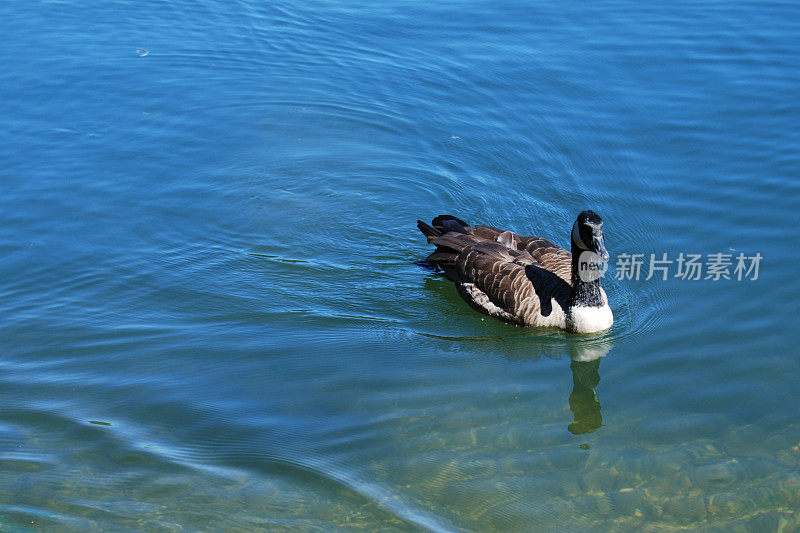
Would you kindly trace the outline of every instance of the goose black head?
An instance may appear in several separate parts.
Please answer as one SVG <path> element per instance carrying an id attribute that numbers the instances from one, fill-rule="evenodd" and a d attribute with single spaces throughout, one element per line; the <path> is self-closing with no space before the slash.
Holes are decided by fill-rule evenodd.
<path id="1" fill-rule="evenodd" d="M 609 255 L 605 247 L 602 227 L 603 223 L 601 218 L 597 214 L 590 210 L 586 210 L 579 214 L 573 228 L 571 237 L 573 245 L 583 250 L 594 252 L 604 261 L 608 261 Z"/>

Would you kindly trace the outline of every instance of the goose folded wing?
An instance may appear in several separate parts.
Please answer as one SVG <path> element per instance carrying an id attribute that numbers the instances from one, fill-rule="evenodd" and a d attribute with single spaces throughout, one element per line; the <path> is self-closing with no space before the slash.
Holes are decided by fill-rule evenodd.
<path id="1" fill-rule="evenodd" d="M 456 262 L 458 283 L 464 286 L 470 286 L 486 296 L 491 303 L 510 315 L 514 315 L 521 299 L 530 294 L 531 287 L 525 272 L 525 266 L 533 262 L 527 251 L 513 250 L 497 243 L 483 242 L 465 249 L 459 256 Z M 482 302 L 474 301 L 473 303 L 483 306 Z"/>
<path id="2" fill-rule="evenodd" d="M 556 275 L 571 285 L 571 275 L 572 269 L 570 252 L 546 239 L 540 237 L 530 236 L 518 236 L 521 248 L 529 253 L 536 265 Z"/>
<path id="3" fill-rule="evenodd" d="M 534 264 L 557 275 L 571 285 L 571 256 L 570 252 L 548 240 L 544 238 L 535 236 L 520 235 L 491 226 L 481 225 L 471 226 L 470 231 L 474 236 L 486 241 L 498 242 L 508 248 L 528 252 Z"/>

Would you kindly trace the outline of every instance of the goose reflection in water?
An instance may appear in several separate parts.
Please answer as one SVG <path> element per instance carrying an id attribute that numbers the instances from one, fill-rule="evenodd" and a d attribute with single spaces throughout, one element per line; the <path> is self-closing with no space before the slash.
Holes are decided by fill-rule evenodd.
<path id="1" fill-rule="evenodd" d="M 611 350 L 611 343 L 607 341 L 600 343 L 586 343 L 578 341 L 570 346 L 570 355 L 572 360 L 570 366 L 573 379 L 573 388 L 569 396 L 569 406 L 575 420 L 567 427 L 570 432 L 577 435 L 591 433 L 603 426 L 601 406 L 596 390 L 600 380 L 599 370 L 600 360 Z"/>
<path id="2" fill-rule="evenodd" d="M 573 416 L 573 422 L 568 425 L 568 431 L 576 435 L 592 433 L 603 426 L 600 402 L 596 390 L 600 380 L 599 370 L 600 360 L 608 354 L 613 346 L 610 336 L 606 333 L 584 335 L 568 335 L 569 344 L 567 348 L 564 336 L 553 337 L 549 333 L 537 339 L 535 353 L 531 353 L 529 349 L 516 351 L 503 348 L 503 357 L 511 361 L 537 359 L 542 356 L 558 359 L 562 357 L 566 351 L 572 359 L 570 366 L 573 378 L 573 387 L 569 397 L 569 406 Z M 425 279 L 425 289 L 438 294 L 442 300 L 455 300 L 450 287 L 442 282 L 440 277 L 430 277 Z M 415 332 L 420 335 L 443 340 L 456 341 L 500 341 L 508 337 L 493 335 L 468 337 L 440 335 L 432 333 Z"/>

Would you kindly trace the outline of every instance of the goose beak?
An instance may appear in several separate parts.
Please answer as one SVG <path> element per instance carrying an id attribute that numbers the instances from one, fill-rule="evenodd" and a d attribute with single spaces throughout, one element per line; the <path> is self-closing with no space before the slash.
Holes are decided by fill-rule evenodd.
<path id="1" fill-rule="evenodd" d="M 603 261 L 609 261 L 609 254 L 605 247 L 603 235 L 599 236 L 594 236 L 593 239 L 594 250 L 596 254 L 598 254 Z"/>

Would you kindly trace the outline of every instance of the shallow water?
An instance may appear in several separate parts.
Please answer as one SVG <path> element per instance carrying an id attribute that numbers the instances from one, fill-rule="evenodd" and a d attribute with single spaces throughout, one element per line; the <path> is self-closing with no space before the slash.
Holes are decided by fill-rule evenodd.
<path id="1" fill-rule="evenodd" d="M 627 3 L 404 3 L 382 6 L 323 1 L 294 4 L 204 0 L 200 2 L 55 2 L 2 4 L 3 39 L 0 221 L 0 529 L 7 530 L 374 530 L 489 531 L 646 530 L 792 531 L 800 528 L 800 429 L 795 236 L 800 192 L 799 8 L 794 3 L 674 3 L 658 7 Z M 430 251 L 414 222 L 443 213 L 549 238 L 564 246 L 575 214 L 589 207 L 603 216 L 612 265 L 603 282 L 617 320 L 610 332 L 589 338 L 511 327 L 472 312 L 448 282 L 414 264 Z M 757 279 L 688 280 L 648 274 L 650 254 L 675 260 L 680 253 L 763 256 Z M 641 279 L 624 279 L 621 254 L 644 254 Z"/>

